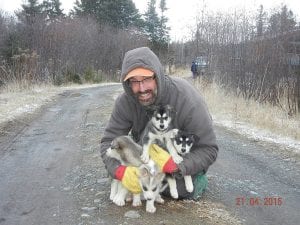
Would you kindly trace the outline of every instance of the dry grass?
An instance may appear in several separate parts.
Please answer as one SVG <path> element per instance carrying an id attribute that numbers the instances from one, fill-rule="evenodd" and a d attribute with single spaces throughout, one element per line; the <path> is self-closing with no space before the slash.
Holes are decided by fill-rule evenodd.
<path id="1" fill-rule="evenodd" d="M 34 111 L 42 105 L 49 101 L 58 93 L 59 93 L 59 89 L 58 89 L 51 85 L 35 86 L 21 90 L 19 89 L 19 85 L 13 84 L 4 88 L 6 89 L 2 89 L 0 96 L 0 123 L 11 121 L 15 119 L 24 113 L 29 113 Z"/>
<path id="2" fill-rule="evenodd" d="M 227 93 L 214 82 L 210 83 L 203 79 L 198 80 L 200 81 L 194 83 L 204 97 L 215 122 L 224 125 L 224 123 L 229 122 L 235 126 L 239 127 L 242 125 L 282 136 L 291 138 L 300 142 L 300 115 L 290 118 L 285 111 L 279 108 L 264 104 L 260 104 L 252 100 L 246 101 L 242 98 L 237 97 L 232 94 Z M 0 92 L 0 123 L 15 119 L 20 115 L 34 111 L 47 102 L 52 100 L 58 94 L 68 89 L 83 88 L 94 85 L 71 85 L 67 87 L 56 87 L 52 85 L 27 86 L 21 85 L 26 88 L 21 91 L 19 83 L 14 85 L 10 85 Z M 173 69 L 172 70 L 176 76 L 187 77 L 187 76 L 191 77 L 191 74 L 187 68 Z"/>
<path id="3" fill-rule="evenodd" d="M 273 138 L 276 138 L 276 135 L 287 138 L 289 142 L 289 138 L 300 142 L 300 115 L 292 117 L 288 116 L 287 111 L 269 104 L 261 104 L 253 100 L 249 100 L 247 101 L 241 97 L 238 97 L 231 93 L 225 92 L 225 90 L 221 88 L 214 82 L 208 82 L 205 78 L 201 78 L 197 81 L 193 82 L 195 87 L 199 90 L 204 97 L 215 122 L 223 125 L 229 122 L 233 126 L 249 128 L 253 128 L 253 130 L 259 130 L 263 133 L 268 134 L 272 134 Z M 185 77 L 191 77 L 189 70 L 185 68 L 182 68 L 175 72 L 176 76 Z M 283 99 L 282 102 L 284 104 Z"/>
<path id="4" fill-rule="evenodd" d="M 186 77 L 188 73 L 189 74 L 191 75 L 191 72 L 188 72 L 188 69 L 184 67 L 176 68 L 173 66 L 172 65 L 171 69 L 172 70 L 167 73 L 171 75 L 171 76 L 173 75 L 181 77 Z"/>
<path id="5" fill-rule="evenodd" d="M 252 100 L 247 101 L 241 97 L 238 97 L 230 93 L 227 93 L 223 90 L 214 82 L 208 82 L 201 78 L 195 85 L 205 98 L 210 111 L 216 120 L 228 121 L 232 121 L 236 124 L 247 124 L 263 130 L 265 130 L 281 136 L 287 136 L 296 140 L 300 141 L 300 125 L 299 123 L 300 119 L 299 115 L 294 117 L 289 117 L 287 113 L 279 107 L 275 107 L 269 104 L 262 104 Z"/>

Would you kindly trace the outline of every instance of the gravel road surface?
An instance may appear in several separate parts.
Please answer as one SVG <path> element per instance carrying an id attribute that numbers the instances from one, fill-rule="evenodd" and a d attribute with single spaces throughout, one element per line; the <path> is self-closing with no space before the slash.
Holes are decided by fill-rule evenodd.
<path id="1" fill-rule="evenodd" d="M 300 182 L 299 157 L 287 150 L 275 145 L 254 141 L 219 127 L 216 128 L 220 150 L 218 159 L 208 172 L 209 182 L 209 188 L 200 202 L 182 201 L 167 199 L 164 205 L 157 205 L 157 212 L 153 214 L 145 213 L 145 206 L 134 208 L 129 203 L 123 207 L 115 206 L 109 199 L 109 180 L 99 153 L 99 144 L 101 136 L 111 112 L 115 96 L 123 90 L 120 84 L 67 91 L 58 96 L 55 101 L 45 106 L 33 115 L 27 116 L 0 126 L 0 225 L 81 224 L 180 224 L 184 225 L 209 224 L 289 224 L 293 225 L 299 223 L 300 195 Z"/>

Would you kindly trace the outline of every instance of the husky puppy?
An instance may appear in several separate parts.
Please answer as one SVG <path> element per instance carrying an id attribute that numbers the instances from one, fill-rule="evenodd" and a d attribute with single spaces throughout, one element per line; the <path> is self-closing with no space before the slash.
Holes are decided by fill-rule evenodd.
<path id="1" fill-rule="evenodd" d="M 178 155 L 182 156 L 189 153 L 192 147 L 195 140 L 194 139 L 194 135 L 188 134 L 182 131 L 175 129 L 174 129 L 169 132 L 168 133 L 168 137 L 171 142 L 171 143 L 176 150 Z M 170 191 L 171 196 L 176 199 L 178 198 L 178 193 L 176 184 L 176 180 L 170 175 L 166 175 L 168 176 L 166 178 L 169 185 Z M 192 177 L 189 175 L 185 176 L 184 177 L 185 184 L 187 192 L 192 192 L 194 188 L 193 186 Z"/>
<path id="2" fill-rule="evenodd" d="M 160 172 L 154 162 L 151 159 L 147 164 L 143 164 L 140 157 L 142 150 L 141 146 L 137 144 L 128 136 L 121 136 L 116 138 L 112 142 L 111 147 L 107 151 L 107 156 L 117 159 L 124 165 L 128 166 L 132 166 L 139 167 L 139 175 L 138 177 L 140 185 L 142 188 L 143 194 L 146 200 L 146 211 L 153 213 L 157 210 L 154 205 L 154 200 L 160 203 L 164 203 L 164 200 L 160 197 L 160 192 L 162 188 L 162 182 L 166 174 Z M 111 185 L 111 189 L 110 198 L 116 205 L 121 206 L 125 206 L 125 200 L 128 190 L 124 187 L 120 181 L 113 179 Z M 140 194 L 133 194 L 133 206 L 142 206 Z"/>
<path id="3" fill-rule="evenodd" d="M 106 155 L 110 157 L 114 158 L 120 161 L 122 165 L 140 167 L 142 164 L 141 160 L 139 160 L 140 155 L 142 151 L 141 147 L 137 144 L 131 140 L 130 136 L 121 136 L 114 139 L 111 144 L 111 147 L 107 150 Z M 125 206 L 125 198 L 128 192 L 125 188 L 125 191 L 123 187 L 119 181 L 114 178 L 111 183 L 111 187 L 110 198 L 116 205 L 121 206 Z M 140 198 L 140 194 L 136 195 L 133 195 L 133 206 L 139 206 L 142 204 Z"/>
<path id="4" fill-rule="evenodd" d="M 164 202 L 160 194 L 164 189 L 164 187 L 162 187 L 162 183 L 165 177 L 165 173 L 159 172 L 159 170 L 154 162 L 155 161 L 150 160 L 149 163 L 151 164 L 150 169 L 147 166 L 147 164 L 143 164 L 139 169 L 140 169 L 140 173 L 139 180 L 141 187 L 142 187 L 143 195 L 146 201 L 146 211 L 151 213 L 155 213 L 156 209 L 154 205 L 154 202 L 159 202 L 157 203 L 163 204 Z M 153 167 L 155 168 L 153 171 Z"/>
<path id="5" fill-rule="evenodd" d="M 141 160 L 146 164 L 149 160 L 149 148 L 151 144 L 156 143 L 160 143 L 165 145 L 173 159 L 177 163 L 182 162 L 182 158 L 177 154 L 175 149 L 165 137 L 165 136 L 172 128 L 171 122 L 175 115 L 175 112 L 172 106 L 168 105 L 160 106 L 155 109 L 152 115 L 150 120 L 147 124 L 143 132 L 142 136 L 142 140 L 143 152 L 141 156 Z M 177 131 L 173 131 L 166 136 L 170 136 Z"/>

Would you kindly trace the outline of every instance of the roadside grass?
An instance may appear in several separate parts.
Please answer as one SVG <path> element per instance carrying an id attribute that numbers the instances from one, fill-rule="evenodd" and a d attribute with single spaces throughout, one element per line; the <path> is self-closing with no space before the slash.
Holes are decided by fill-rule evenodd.
<path id="1" fill-rule="evenodd" d="M 1 89 L 0 94 L 0 125 L 7 122 L 17 120 L 21 116 L 27 113 L 33 113 L 43 105 L 53 100 L 61 93 L 67 90 L 84 88 L 102 85 L 104 84 L 85 84 L 81 85 L 77 84 L 69 84 L 66 86 L 55 86 L 51 84 L 27 85 L 21 85 L 16 83 L 12 83 L 8 85 Z"/>
<path id="2" fill-rule="evenodd" d="M 24 113 L 33 112 L 37 109 L 42 105 L 50 101 L 55 95 L 59 93 L 60 89 L 55 87 L 51 85 L 46 85 L 32 86 L 21 89 L 19 85 L 14 83 L 7 86 L 1 90 L 0 97 L 0 124 L 5 122 L 12 121 L 16 119 Z"/>
<path id="3" fill-rule="evenodd" d="M 263 104 L 250 99 L 251 100 L 245 100 L 245 99 L 226 92 L 222 89 L 214 82 L 211 83 L 202 78 L 195 83 L 195 85 L 204 97 L 211 113 L 217 121 L 230 121 L 236 124 L 246 124 L 251 127 L 255 127 L 281 136 L 287 136 L 296 140 L 300 141 L 300 125 L 299 123 L 300 119 L 299 115 L 292 117 L 288 116 L 287 112 L 280 108 L 269 104 Z"/>
<path id="4" fill-rule="evenodd" d="M 231 128 L 237 131 L 241 131 L 241 129 L 248 130 L 253 136 L 262 134 L 271 137 L 270 139 L 277 139 L 277 135 L 281 137 L 287 137 L 286 142 L 292 142 L 291 140 L 300 141 L 300 115 L 292 117 L 288 116 L 286 112 L 278 107 L 274 107 L 267 104 L 261 104 L 252 100 L 247 101 L 228 92 L 226 92 L 214 82 L 208 82 L 206 79 L 202 78 L 195 82 L 192 81 L 194 85 L 204 97 L 215 123 L 224 126 Z M 0 96 L 0 123 L 16 120 L 20 116 L 25 113 L 31 113 L 46 103 L 51 101 L 60 93 L 66 90 L 103 85 L 106 84 L 85 84 L 84 85 L 72 84 L 58 87 L 50 84 L 34 85 L 26 85 L 12 84 L 1 89 Z M 173 70 L 175 75 L 182 77 L 191 77 L 191 73 L 185 68 Z"/>
<path id="5" fill-rule="evenodd" d="M 283 138 L 287 142 L 293 140 L 300 141 L 300 115 L 298 115 L 291 117 L 285 110 L 270 104 L 263 104 L 250 99 L 251 100 L 246 100 L 222 89 L 215 81 L 209 81 L 202 77 L 195 81 L 191 81 L 194 85 L 197 88 L 204 98 L 215 123 L 232 128 L 238 131 L 244 129 L 247 134 L 251 133 L 252 138 L 261 135 L 269 137 L 265 139 L 275 139 L 279 136 Z M 188 78 L 191 80 L 191 72 L 185 68 L 181 68 L 172 74 L 176 76 Z M 283 99 L 282 102 L 284 104 Z"/>

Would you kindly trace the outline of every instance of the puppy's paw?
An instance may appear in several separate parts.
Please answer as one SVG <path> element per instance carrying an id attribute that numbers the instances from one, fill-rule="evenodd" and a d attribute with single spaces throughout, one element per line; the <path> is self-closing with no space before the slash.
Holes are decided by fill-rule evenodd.
<path id="1" fill-rule="evenodd" d="M 173 129 L 172 130 L 172 135 L 175 136 L 179 131 L 180 130 L 175 128 Z"/>
<path id="2" fill-rule="evenodd" d="M 110 193 L 110 199 L 112 202 L 114 198 L 115 196 L 115 194 L 114 193 Z"/>
<path id="3" fill-rule="evenodd" d="M 187 186 L 186 188 L 187 192 L 191 193 L 191 191 L 192 193 L 194 189 L 193 186 Z"/>
<path id="4" fill-rule="evenodd" d="M 178 164 L 182 162 L 183 160 L 183 158 L 181 156 L 177 155 L 178 156 L 173 156 L 173 159 L 176 164 Z"/>
<path id="5" fill-rule="evenodd" d="M 120 197 L 122 196 L 116 195 L 113 200 L 114 203 L 119 206 L 124 206 L 125 205 L 125 201 L 124 198 Z"/>
<path id="6" fill-rule="evenodd" d="M 132 196 L 129 195 L 128 197 L 127 195 L 125 201 L 128 202 L 134 201 L 133 200 Z"/>
<path id="7" fill-rule="evenodd" d="M 135 198 L 132 203 L 133 208 L 134 207 L 137 207 L 142 206 L 142 202 L 139 198 L 139 200 L 135 200 Z"/>
<path id="8" fill-rule="evenodd" d="M 146 211 L 150 213 L 154 213 L 156 210 L 155 206 L 154 205 L 154 199 L 152 200 L 147 200 L 146 203 Z"/>
<path id="9" fill-rule="evenodd" d="M 170 193 L 172 197 L 172 198 L 177 199 L 178 197 L 178 193 L 176 184 L 176 180 L 173 178 L 167 178 L 168 183 L 169 185 Z"/>
<path id="10" fill-rule="evenodd" d="M 191 182 L 187 182 L 185 183 L 186 189 L 189 193 L 193 192 L 194 188 L 193 183 Z"/>
<path id="11" fill-rule="evenodd" d="M 158 195 L 155 200 L 155 202 L 158 202 L 160 204 L 164 204 L 165 201 L 164 200 L 161 196 L 162 195 Z"/>
<path id="12" fill-rule="evenodd" d="M 149 161 L 149 154 L 148 153 L 144 153 L 141 155 L 141 159 L 143 163 L 148 163 Z"/>
<path id="13" fill-rule="evenodd" d="M 146 211 L 150 213 L 155 213 L 156 212 L 156 208 L 155 207 L 151 205 L 152 206 L 147 205 L 146 207 Z"/>
<path id="14" fill-rule="evenodd" d="M 172 197 L 172 198 L 177 199 L 178 199 L 178 193 L 176 189 L 176 191 L 172 191 L 171 189 L 170 193 Z"/>

